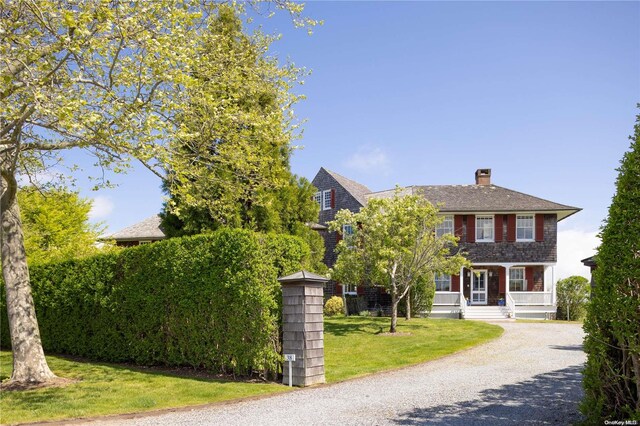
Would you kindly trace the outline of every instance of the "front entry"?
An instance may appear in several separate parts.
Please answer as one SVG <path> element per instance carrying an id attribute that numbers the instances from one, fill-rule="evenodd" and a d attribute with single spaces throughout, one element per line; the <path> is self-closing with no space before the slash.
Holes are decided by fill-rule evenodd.
<path id="1" fill-rule="evenodd" d="M 471 290 L 471 305 L 487 305 L 487 270 L 474 270 L 471 275 L 472 279 Z"/>

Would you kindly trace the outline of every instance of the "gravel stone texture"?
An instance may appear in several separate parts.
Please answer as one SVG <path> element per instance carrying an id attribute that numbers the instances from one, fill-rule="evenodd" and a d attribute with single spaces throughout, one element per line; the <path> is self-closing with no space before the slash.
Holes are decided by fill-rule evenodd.
<path id="1" fill-rule="evenodd" d="M 94 425 L 335 425 L 454 425 L 571 424 L 581 420 L 578 405 L 582 397 L 581 374 L 586 357 L 582 349 L 584 333 L 578 324 L 499 322 L 505 331 L 502 337 L 487 344 L 434 361 L 411 367 L 331 385 L 302 389 L 289 393 L 266 398 L 178 411 L 144 415 L 132 418 L 104 418 L 90 423 Z"/>

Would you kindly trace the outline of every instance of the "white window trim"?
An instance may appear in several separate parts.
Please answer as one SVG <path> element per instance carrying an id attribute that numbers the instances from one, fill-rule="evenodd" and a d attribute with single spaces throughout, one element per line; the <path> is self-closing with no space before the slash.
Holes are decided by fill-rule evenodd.
<path id="1" fill-rule="evenodd" d="M 516 214 L 516 221 L 515 225 L 516 229 L 515 228 L 516 238 L 516 242 L 531 242 L 535 241 L 536 235 L 535 236 L 536 231 L 535 214 L 529 213 L 519 213 L 521 214 Z M 532 219 L 532 238 L 530 239 L 519 238 L 517 237 L 518 233 L 517 234 L 518 226 L 518 217 L 531 217 Z"/>
<path id="2" fill-rule="evenodd" d="M 436 236 L 438 236 L 438 231 L 441 230 L 447 230 L 450 228 L 445 228 L 441 226 L 444 224 L 449 218 L 451 223 L 450 232 L 444 232 L 442 235 L 450 234 L 453 235 L 455 226 L 454 219 L 454 215 L 443 215 L 444 218 L 443 221 L 436 226 Z"/>
<path id="3" fill-rule="evenodd" d="M 475 218 L 475 241 L 478 242 L 495 242 L 495 216 L 493 215 L 489 215 L 483 214 L 481 215 L 476 215 Z M 492 224 L 492 233 L 493 237 L 490 239 L 479 239 L 478 236 L 478 219 L 481 218 L 491 218 Z"/>
<path id="4" fill-rule="evenodd" d="M 449 286 L 449 290 L 436 290 L 437 293 L 452 293 L 452 276 L 449 274 L 434 274 L 434 283 L 437 287 L 437 283 L 435 283 L 437 275 L 448 275 L 449 279 L 448 278 Z"/>
<path id="5" fill-rule="evenodd" d="M 352 284 L 342 284 L 343 294 L 348 295 L 357 295 L 357 286 Z"/>
<path id="6" fill-rule="evenodd" d="M 322 210 L 330 210 L 331 208 L 331 189 L 322 191 Z M 327 202 L 326 194 L 328 193 L 329 194 L 328 203 Z"/>
<path id="7" fill-rule="evenodd" d="M 511 277 L 511 272 L 515 270 L 522 270 L 522 278 L 523 290 L 513 290 L 512 291 L 510 287 L 509 289 L 510 292 L 516 292 L 527 291 L 528 285 L 526 278 L 526 271 L 525 267 L 511 267 L 509 271 L 509 285 L 511 288 L 511 284 L 515 281 Z"/>
<path id="8" fill-rule="evenodd" d="M 314 198 L 313 198 L 316 203 L 321 206 L 322 200 L 322 195 L 321 191 L 319 191 L 314 194 Z"/>
<path id="9" fill-rule="evenodd" d="M 342 226 L 342 231 L 343 237 L 346 237 L 347 235 L 352 235 L 353 233 L 353 226 L 349 224 L 346 224 Z M 351 228 L 351 233 L 349 234 L 346 232 L 346 228 L 348 227 Z"/>

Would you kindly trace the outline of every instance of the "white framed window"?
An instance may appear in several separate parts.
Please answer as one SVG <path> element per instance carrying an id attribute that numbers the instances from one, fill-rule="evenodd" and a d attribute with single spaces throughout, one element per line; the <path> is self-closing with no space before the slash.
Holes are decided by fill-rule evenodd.
<path id="1" fill-rule="evenodd" d="M 438 291 L 444 291 L 448 292 L 451 291 L 451 275 L 447 274 L 435 274 L 435 290 Z"/>
<path id="2" fill-rule="evenodd" d="M 343 293 L 346 295 L 357 295 L 357 286 L 353 284 L 342 284 L 343 289 Z"/>
<path id="3" fill-rule="evenodd" d="M 454 219 L 452 215 L 446 215 L 441 223 L 436 226 L 436 237 L 440 237 L 446 234 L 453 234 L 454 228 Z"/>
<path id="4" fill-rule="evenodd" d="M 516 241 L 534 241 L 534 215 L 516 215 Z"/>
<path id="5" fill-rule="evenodd" d="M 318 205 L 321 205 L 322 197 L 322 195 L 320 191 L 319 191 L 314 194 L 313 199 Z"/>
<path id="6" fill-rule="evenodd" d="M 482 216 L 476 216 L 476 242 L 494 242 L 494 216 L 484 215 Z"/>
<path id="7" fill-rule="evenodd" d="M 343 236 L 346 236 L 353 235 L 353 229 L 352 225 L 348 224 L 346 224 L 342 226 L 342 232 Z"/>
<path id="8" fill-rule="evenodd" d="M 525 268 L 521 267 L 511 268 L 509 272 L 509 291 L 526 291 L 526 286 L 527 284 L 525 278 Z"/>
<path id="9" fill-rule="evenodd" d="M 332 195 L 331 190 L 325 190 L 323 191 L 322 192 L 322 198 L 323 202 L 322 207 L 323 210 L 327 210 L 331 209 L 331 201 Z"/>

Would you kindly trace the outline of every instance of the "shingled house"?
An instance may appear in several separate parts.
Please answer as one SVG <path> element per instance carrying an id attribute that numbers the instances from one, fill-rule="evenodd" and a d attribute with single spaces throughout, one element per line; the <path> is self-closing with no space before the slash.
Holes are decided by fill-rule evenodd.
<path id="1" fill-rule="evenodd" d="M 117 246 L 130 247 L 162 240 L 167 238 L 161 228 L 161 219 L 159 215 L 154 215 L 142 221 L 114 233 L 106 237 L 105 239 L 114 240 Z"/>
<path id="2" fill-rule="evenodd" d="M 437 232 L 454 233 L 459 239 L 459 244 L 473 264 L 471 268 L 462 268 L 457 275 L 441 275 L 435 277 L 436 293 L 432 316 L 475 318 L 552 318 L 555 314 L 555 281 L 554 270 L 557 260 L 557 223 L 581 209 L 546 200 L 492 184 L 490 169 L 478 169 L 475 174 L 475 184 L 467 185 L 411 186 L 402 189 L 406 194 L 420 194 L 433 204 L 441 204 L 440 211 L 444 219 Z M 393 197 L 395 190 L 372 192 L 365 186 L 321 167 L 312 182 L 318 190 L 314 197 L 320 206 L 319 223 L 323 225 L 332 220 L 339 209 L 346 209 L 356 212 L 371 198 Z M 390 304 L 390 297 L 380 288 L 328 282 L 326 290 L 327 295 L 349 294 L 363 299 L 369 309 L 383 309 Z M 321 231 L 326 245 L 325 262 L 329 267 L 335 263 L 334 247 L 341 237 L 340 233 Z"/>

